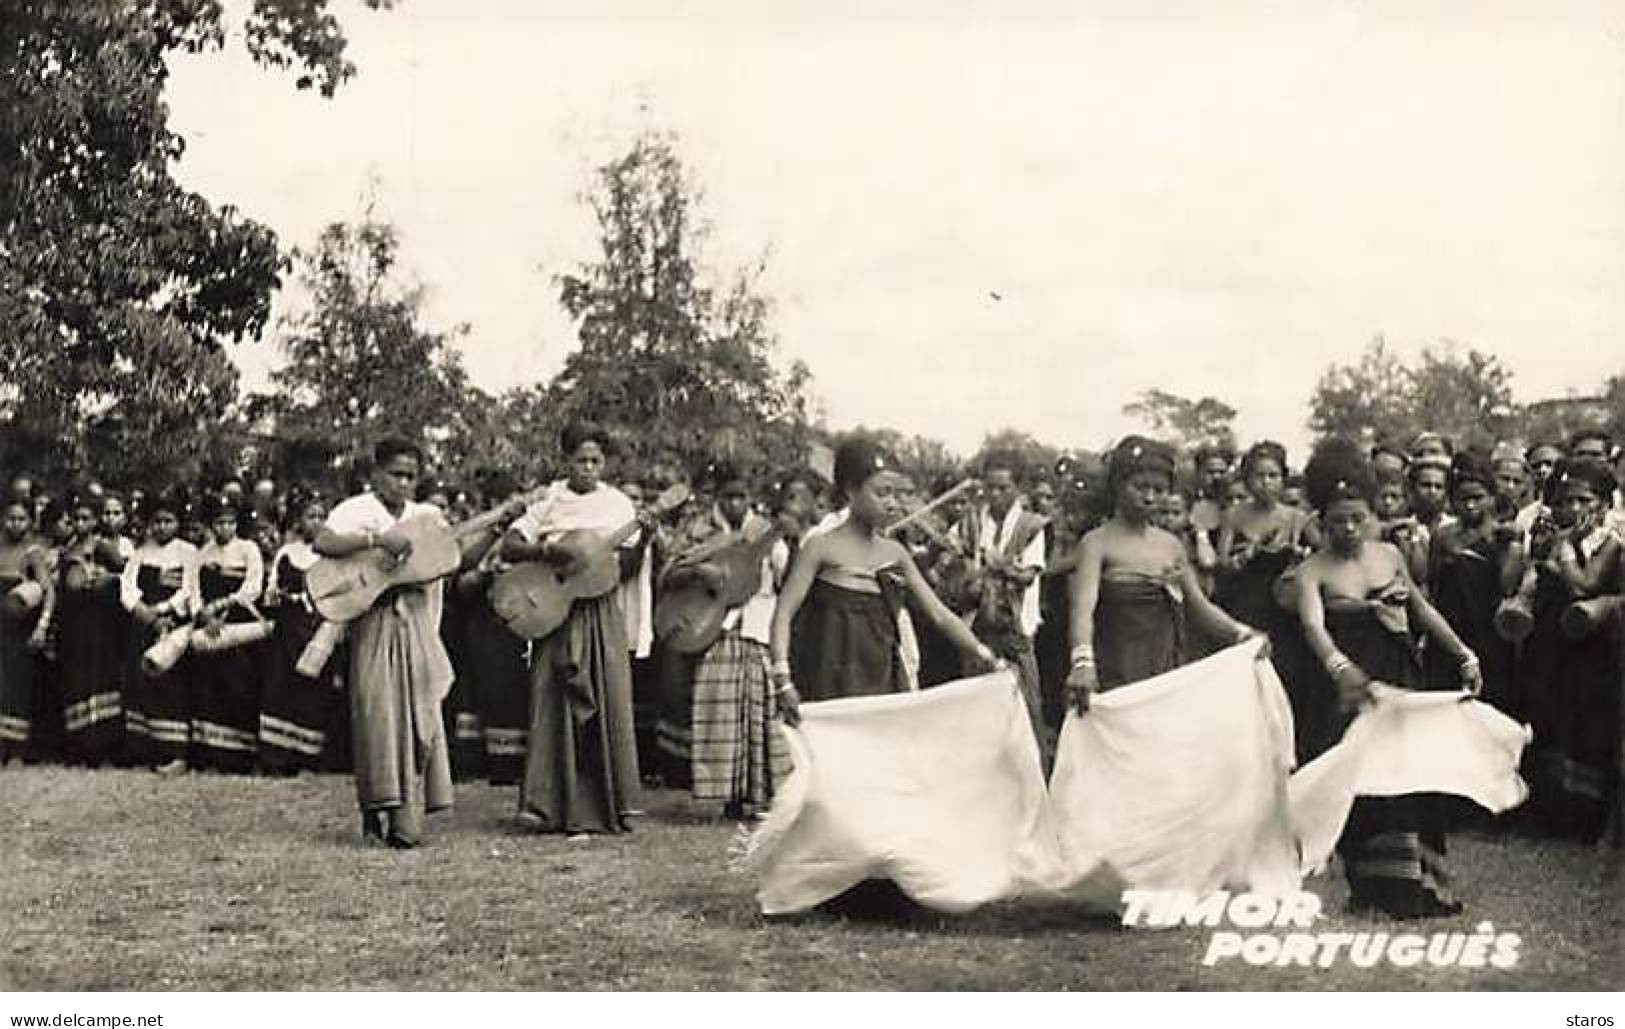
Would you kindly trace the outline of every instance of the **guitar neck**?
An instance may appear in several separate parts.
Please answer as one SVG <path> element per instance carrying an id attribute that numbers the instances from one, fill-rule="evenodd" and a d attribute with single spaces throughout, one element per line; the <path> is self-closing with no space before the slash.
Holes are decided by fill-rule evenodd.
<path id="1" fill-rule="evenodd" d="M 459 539 L 485 531 L 500 521 L 507 504 L 470 518 L 452 527 L 452 534 Z M 519 499 L 523 500 L 527 506 L 542 498 L 550 487 L 542 486 L 522 494 Z"/>

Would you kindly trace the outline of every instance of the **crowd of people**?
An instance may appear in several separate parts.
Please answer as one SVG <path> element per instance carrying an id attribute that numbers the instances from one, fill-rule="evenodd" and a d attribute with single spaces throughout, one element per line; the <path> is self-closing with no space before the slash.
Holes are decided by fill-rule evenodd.
<path id="1" fill-rule="evenodd" d="M 1333 745 L 1376 681 L 1408 689 L 1468 689 L 1534 731 L 1525 772 L 1534 792 L 1517 828 L 1596 841 L 1615 809 L 1620 745 L 1620 592 L 1625 589 L 1625 456 L 1602 430 L 1480 453 L 1428 432 L 1402 447 L 1326 439 L 1296 474 L 1281 445 L 1205 446 L 1188 455 L 1146 437 L 1122 440 L 1099 468 L 1026 466 L 1017 453 L 986 454 L 969 484 L 912 481 L 873 443 L 852 438 L 836 450 L 832 481 L 814 471 L 619 463 L 603 430 L 575 424 L 560 439 L 565 475 L 528 493 L 499 470 L 453 485 L 429 476 L 422 450 L 402 440 L 379 441 L 370 477 L 343 500 L 267 479 L 123 492 L 89 481 L 49 485 L 12 470 L 0 531 L 0 760 L 151 768 L 162 774 L 353 771 L 365 837 L 403 848 L 421 840 L 424 814 L 450 805 L 454 780 L 518 786 L 518 824 L 540 832 L 625 832 L 641 812 L 640 786 L 679 787 L 732 819 L 763 813 L 790 761 L 774 721 L 795 722 L 804 703 L 929 688 L 1001 664 L 1016 670 L 1041 756 L 1050 762 L 1061 721 L 1100 692 L 1146 679 L 1241 639 L 1264 635 L 1292 706 L 1300 762 Z M 1340 846 L 1355 903 L 1407 916 L 1456 911 L 1444 866 L 1446 811 L 1426 795 L 1360 800 Z M 366 559 L 388 572 L 411 559 L 415 518 L 459 525 L 487 510 L 496 514 L 457 536 L 459 567 L 450 576 L 389 589 L 322 654 L 325 623 L 304 581 L 316 562 Z M 567 579 L 583 532 L 613 545 L 614 586 L 573 600 L 561 625 L 532 640 L 513 630 L 492 585 L 513 569 L 545 564 Z M 160 654 L 179 628 L 191 628 L 184 654 Z M 663 502 L 682 483 L 691 497 Z"/>

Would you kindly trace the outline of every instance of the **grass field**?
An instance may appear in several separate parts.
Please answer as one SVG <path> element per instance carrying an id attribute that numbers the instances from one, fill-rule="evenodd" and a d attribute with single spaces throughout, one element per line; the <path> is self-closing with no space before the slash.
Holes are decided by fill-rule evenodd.
<path id="1" fill-rule="evenodd" d="M 637 834 L 584 841 L 514 834 L 507 826 L 514 791 L 460 785 L 456 812 L 435 823 L 427 846 L 405 854 L 361 846 L 348 779 L 327 776 L 282 780 L 195 775 L 173 780 L 135 772 L 10 767 L 0 779 L 0 990 L 465 989 L 808 990 L 1617 989 L 1625 985 L 1619 853 L 1520 838 L 1452 838 L 1452 863 L 1467 914 L 1424 924 L 1420 932 L 1471 931 L 1483 920 L 1522 936 L 1521 964 L 1513 970 L 1334 966 L 1329 970 L 1202 966 L 1209 930 L 1127 930 L 1059 903 L 1018 902 L 959 917 L 862 923 L 821 915 L 769 921 L 756 914 L 750 883 L 726 871 L 725 855 L 734 828 L 692 810 L 681 795 L 656 793 Z M 1336 876 L 1311 881 L 1331 914 L 1322 931 L 1402 931 L 1398 923 L 1340 915 L 1344 894 Z"/>

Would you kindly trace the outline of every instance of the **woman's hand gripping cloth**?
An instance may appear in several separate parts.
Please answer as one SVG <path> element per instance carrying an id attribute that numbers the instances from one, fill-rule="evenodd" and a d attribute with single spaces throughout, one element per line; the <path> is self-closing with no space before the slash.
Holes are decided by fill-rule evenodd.
<path id="1" fill-rule="evenodd" d="M 1123 889 L 1162 889 L 1203 894 L 1226 887 L 1281 896 L 1297 892 L 1301 882 L 1288 805 L 1287 783 L 1293 760 L 1293 731 L 1289 704 L 1270 661 L 1260 653 L 1261 641 L 1251 640 L 1161 675 L 1094 695 L 1088 714 L 1069 713 L 1061 733 L 1051 784 L 1051 804 L 1066 870 L 1057 887 L 1095 908 L 1121 910 Z"/>
<path id="2" fill-rule="evenodd" d="M 1056 878 L 1056 849 L 1037 747 L 1013 671 L 1005 670 L 919 692 L 802 704 L 800 729 L 786 729 L 795 766 L 764 822 L 747 841 L 734 867 L 759 875 L 758 901 L 764 914 L 787 914 L 806 910 L 868 879 L 890 879 L 922 906 L 955 913 L 1042 888 Z"/>
<path id="3" fill-rule="evenodd" d="M 1467 798 L 1496 814 L 1516 806 L 1527 797 L 1527 788 L 1517 772 L 1522 752 L 1532 736 L 1530 729 L 1464 692 L 1406 691 L 1378 684 L 1374 688 L 1376 702 L 1352 722 L 1340 742 L 1295 773 L 1289 787 L 1292 814 L 1302 853 L 1302 870 L 1307 874 L 1323 869 L 1343 829 L 1356 796 L 1396 796 L 1413 793 L 1445 793 Z"/>

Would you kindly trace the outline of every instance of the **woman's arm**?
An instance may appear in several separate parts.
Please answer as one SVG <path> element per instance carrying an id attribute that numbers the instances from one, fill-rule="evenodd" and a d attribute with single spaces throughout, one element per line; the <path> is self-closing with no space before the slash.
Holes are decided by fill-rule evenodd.
<path id="1" fill-rule="evenodd" d="M 1238 621 L 1209 600 L 1202 590 L 1191 562 L 1181 561 L 1180 566 L 1180 575 L 1185 604 L 1194 621 L 1216 637 L 1227 637 L 1238 642 L 1251 636 L 1259 634 L 1259 630 Z"/>
<path id="2" fill-rule="evenodd" d="M 1065 683 L 1072 704 L 1080 714 L 1088 709 L 1091 694 L 1099 688 L 1097 665 L 1093 645 L 1094 615 L 1098 600 L 1103 563 L 1104 547 L 1098 529 L 1085 535 L 1078 545 L 1076 563 L 1070 585 L 1071 616 L 1070 633 L 1070 670 Z"/>
<path id="3" fill-rule="evenodd" d="M 1478 659 L 1411 579 L 1403 557 L 1395 551 L 1394 556 L 1398 575 L 1403 578 L 1408 588 L 1408 608 L 1411 615 L 1424 630 L 1458 660 L 1463 686 L 1475 693 L 1482 687 L 1482 677 Z"/>
<path id="4" fill-rule="evenodd" d="M 770 627 L 771 672 L 779 709 L 789 725 L 799 724 L 799 697 L 792 682 L 789 660 L 791 627 L 823 562 L 825 537 L 818 537 L 800 547 L 776 601 Z"/>
<path id="5" fill-rule="evenodd" d="M 997 659 L 988 647 L 980 641 L 963 621 L 949 610 L 927 583 L 910 554 L 901 544 L 891 540 L 910 592 L 939 631 L 965 652 L 976 656 L 989 665 Z"/>
<path id="6" fill-rule="evenodd" d="M 1617 539 L 1610 535 L 1588 561 L 1582 563 L 1577 552 L 1577 544 L 1566 541 L 1554 548 L 1553 558 L 1555 570 L 1575 594 L 1585 597 L 1595 596 L 1602 591 L 1608 574 L 1619 559 L 1621 547 Z"/>

